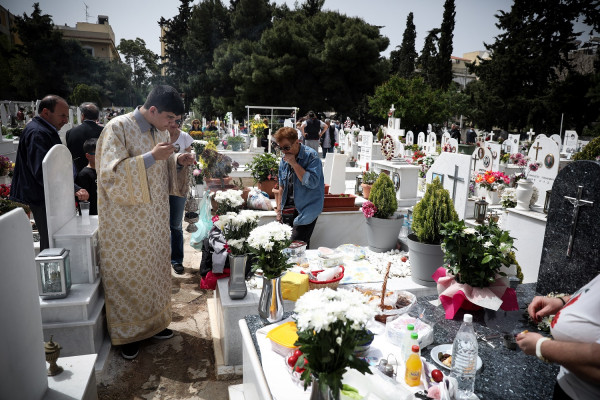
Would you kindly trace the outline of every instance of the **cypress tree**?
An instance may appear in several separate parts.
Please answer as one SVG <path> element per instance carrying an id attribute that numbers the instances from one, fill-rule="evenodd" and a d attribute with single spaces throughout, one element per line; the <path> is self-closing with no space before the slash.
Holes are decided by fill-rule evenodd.
<path id="1" fill-rule="evenodd" d="M 452 81 L 452 69 L 451 58 L 453 50 L 453 32 L 455 24 L 455 4 L 454 0 L 446 0 L 444 6 L 443 20 L 441 26 L 439 44 L 439 51 L 436 64 L 437 64 L 437 72 L 439 83 L 438 87 L 444 90 L 447 89 Z"/>
<path id="2" fill-rule="evenodd" d="M 401 77 L 409 79 L 413 76 L 415 68 L 415 60 L 418 54 L 417 54 L 415 49 L 416 29 L 413 20 L 414 17 L 412 12 L 410 12 L 407 17 L 406 27 L 403 36 L 402 43 L 398 50 L 391 53 L 392 71 L 390 72 L 398 74 Z"/>

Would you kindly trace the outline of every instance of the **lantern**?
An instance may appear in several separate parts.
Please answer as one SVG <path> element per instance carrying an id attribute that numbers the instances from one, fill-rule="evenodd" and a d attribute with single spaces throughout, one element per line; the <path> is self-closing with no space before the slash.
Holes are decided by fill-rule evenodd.
<path id="1" fill-rule="evenodd" d="M 359 196 L 362 196 L 362 185 L 361 187 L 362 181 L 362 175 L 357 175 L 355 181 L 355 194 Z"/>
<path id="2" fill-rule="evenodd" d="M 485 197 L 482 197 L 481 199 L 475 202 L 474 213 L 474 217 L 477 223 L 478 223 L 482 224 L 485 220 L 487 209 L 488 204 L 485 200 Z"/>
<path id="3" fill-rule="evenodd" d="M 39 294 L 40 297 L 52 299 L 63 298 L 67 296 L 71 287 L 71 276 L 69 255 L 70 250 L 62 248 L 50 248 L 44 250 L 35 258 L 37 270 Z"/>
<path id="4" fill-rule="evenodd" d="M 547 190 L 544 204 L 543 211 L 546 215 L 547 214 L 549 210 L 551 195 L 552 190 Z"/>

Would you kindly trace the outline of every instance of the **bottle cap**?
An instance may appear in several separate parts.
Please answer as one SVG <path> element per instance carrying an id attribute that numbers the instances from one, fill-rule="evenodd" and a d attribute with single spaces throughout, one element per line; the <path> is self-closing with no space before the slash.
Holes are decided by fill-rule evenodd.
<path id="1" fill-rule="evenodd" d="M 473 317 L 471 314 L 464 314 L 464 316 L 463 321 L 465 322 L 472 323 Z"/>
<path id="2" fill-rule="evenodd" d="M 412 348 L 412 352 L 417 353 L 420 351 L 420 347 L 417 345 L 413 345 Z"/>
<path id="3" fill-rule="evenodd" d="M 412 334 L 411 332 L 411 339 L 418 339 L 418 334 L 417 332 L 413 332 Z"/>
<path id="4" fill-rule="evenodd" d="M 408 324 L 406 328 L 407 328 L 408 331 L 413 331 L 414 329 L 414 325 L 412 324 Z"/>

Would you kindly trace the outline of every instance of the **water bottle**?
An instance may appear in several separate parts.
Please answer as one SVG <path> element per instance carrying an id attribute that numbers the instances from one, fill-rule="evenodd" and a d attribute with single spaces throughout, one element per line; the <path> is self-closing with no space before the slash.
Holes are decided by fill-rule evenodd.
<path id="1" fill-rule="evenodd" d="M 408 235 L 408 229 L 409 225 L 408 220 L 408 215 L 406 214 L 404 214 L 403 218 L 403 222 L 400 233 L 400 237 L 402 238 L 406 238 Z"/>
<path id="2" fill-rule="evenodd" d="M 411 335 L 414 331 L 414 325 L 409 323 L 406 327 L 406 331 L 403 332 L 402 342 L 401 349 L 401 355 L 403 360 L 405 361 L 411 353 L 411 348 L 412 344 L 411 339 Z"/>
<path id="3" fill-rule="evenodd" d="M 478 351 L 478 345 L 476 336 L 473 327 L 471 314 L 465 314 L 462 324 L 453 342 L 452 355 L 451 376 L 457 379 L 458 382 L 457 399 L 467 399 L 473 394 L 475 380 Z"/>

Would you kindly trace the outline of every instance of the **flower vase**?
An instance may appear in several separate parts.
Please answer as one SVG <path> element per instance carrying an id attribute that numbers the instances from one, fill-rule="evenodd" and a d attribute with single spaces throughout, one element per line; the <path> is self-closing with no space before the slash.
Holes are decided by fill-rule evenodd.
<path id="1" fill-rule="evenodd" d="M 500 198 L 498 191 L 499 190 L 493 190 L 485 189 L 485 193 L 486 199 L 490 206 L 491 205 L 495 205 L 499 204 Z"/>
<path id="2" fill-rule="evenodd" d="M 231 299 L 243 299 L 247 293 L 247 289 L 245 281 L 245 272 L 247 261 L 247 255 L 231 255 L 230 253 L 229 257 L 230 273 L 228 285 L 228 293 Z"/>
<path id="3" fill-rule="evenodd" d="M 330 386 L 325 383 L 320 381 L 318 378 L 313 375 L 312 378 L 312 383 L 310 400 L 340 400 L 340 390 L 334 391 Z"/>
<path id="4" fill-rule="evenodd" d="M 283 305 L 283 301 L 281 289 L 281 276 L 273 279 L 269 279 L 263 276 L 263 285 L 258 308 L 259 316 L 271 323 L 279 321 L 283 319 L 283 314 L 284 310 Z"/>
<path id="5" fill-rule="evenodd" d="M 530 203 L 533 193 L 533 182 L 527 179 L 522 179 L 518 181 L 518 186 L 516 191 L 517 203 L 516 210 L 528 211 L 530 208 Z"/>

